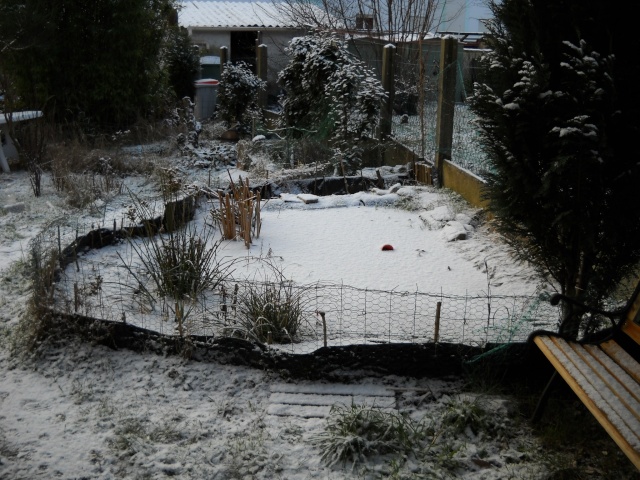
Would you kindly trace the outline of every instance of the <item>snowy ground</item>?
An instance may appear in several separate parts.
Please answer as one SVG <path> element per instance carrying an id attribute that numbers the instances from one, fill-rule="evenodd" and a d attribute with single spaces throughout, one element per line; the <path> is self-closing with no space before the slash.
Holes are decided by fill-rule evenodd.
<path id="1" fill-rule="evenodd" d="M 71 209 L 47 182 L 42 197 L 33 199 L 25 172 L 0 175 L 0 207 L 11 205 L 0 214 L 0 324 L 2 328 L 0 403 L 0 479 L 60 478 L 71 479 L 169 478 L 202 479 L 261 478 L 265 479 L 428 478 L 503 479 L 510 478 L 545 478 L 550 453 L 544 452 L 514 410 L 513 400 L 485 395 L 479 398 L 463 393 L 459 379 L 417 379 L 343 371 L 340 385 L 290 379 L 274 373 L 214 362 L 199 362 L 149 353 L 119 352 L 73 340 L 43 346 L 37 358 L 10 357 L 11 332 L 25 311 L 29 295 L 28 282 L 23 273 L 29 240 L 52 220 L 62 218 L 69 224 L 99 222 L 111 214 L 120 215 L 126 200 L 115 196 L 81 211 Z M 506 249 L 485 226 L 471 227 L 469 240 L 450 243 L 440 227 L 462 212 L 470 220 L 474 209 L 449 211 L 447 198 L 429 189 L 405 191 L 404 201 L 418 202 L 420 209 L 407 212 L 383 205 L 403 200 L 402 192 L 387 194 L 370 193 L 331 199 L 312 207 L 280 200 L 272 202 L 264 214 L 263 234 L 250 250 L 284 258 L 287 274 L 298 281 L 335 281 L 371 288 L 443 291 L 462 294 L 487 288 L 486 259 L 494 289 L 504 294 L 533 294 L 538 285 L 530 270 L 513 264 Z M 329 466 L 321 461 L 321 451 L 315 439 L 325 430 L 329 407 L 353 402 L 398 412 L 431 428 L 414 451 L 371 456 L 356 464 Z M 141 196 L 151 197 L 155 192 L 148 177 L 129 177 L 125 182 Z M 227 247 L 230 254 L 248 255 L 238 242 Z M 186 162 L 184 168 L 194 181 L 208 172 L 192 170 Z M 394 252 L 382 252 L 381 244 L 394 244 Z"/>

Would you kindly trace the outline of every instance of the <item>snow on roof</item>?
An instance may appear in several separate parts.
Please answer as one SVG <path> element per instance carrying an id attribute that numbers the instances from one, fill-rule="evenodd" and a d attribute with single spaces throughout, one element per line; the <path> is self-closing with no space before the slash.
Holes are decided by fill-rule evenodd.
<path id="1" fill-rule="evenodd" d="M 191 28 L 197 27 L 204 28 L 230 28 L 249 27 L 272 28 L 288 28 L 299 27 L 300 23 L 296 21 L 289 12 L 285 2 L 260 1 L 214 1 L 188 1 L 182 2 L 182 7 L 179 11 L 179 22 L 180 26 Z"/>

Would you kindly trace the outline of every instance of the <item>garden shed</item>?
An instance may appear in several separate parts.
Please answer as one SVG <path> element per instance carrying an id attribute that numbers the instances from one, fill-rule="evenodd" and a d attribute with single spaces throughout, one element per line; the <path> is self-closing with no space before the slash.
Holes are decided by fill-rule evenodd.
<path id="1" fill-rule="evenodd" d="M 228 47 L 229 60 L 233 62 L 245 61 L 255 69 L 256 57 L 256 46 L 262 44 L 268 47 L 268 82 L 270 90 L 274 90 L 278 72 L 285 66 L 287 61 L 284 50 L 292 38 L 306 34 L 307 29 L 290 10 L 286 2 L 258 1 L 211 1 L 184 1 L 179 12 L 179 25 L 187 29 L 194 43 L 200 47 L 201 55 L 219 55 L 219 47 Z"/>

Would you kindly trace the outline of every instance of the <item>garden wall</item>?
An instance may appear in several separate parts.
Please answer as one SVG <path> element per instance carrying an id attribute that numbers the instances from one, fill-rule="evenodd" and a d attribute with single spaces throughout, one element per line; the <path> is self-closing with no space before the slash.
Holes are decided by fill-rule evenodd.
<path id="1" fill-rule="evenodd" d="M 488 207 L 488 201 L 484 199 L 482 193 L 485 183 L 483 179 L 471 172 L 449 161 L 444 162 L 444 177 L 443 186 L 452 190 L 459 194 L 468 202 L 475 207 L 484 208 Z M 377 147 L 370 148 L 365 151 L 364 162 L 365 166 L 377 167 L 386 165 L 390 166 L 412 164 L 412 166 L 426 162 L 409 148 L 395 141 L 391 141 Z M 416 180 L 431 185 L 431 176 L 422 177 L 416 170 L 415 175 Z M 432 165 L 427 161 L 428 168 Z"/>
<path id="2" fill-rule="evenodd" d="M 484 208 L 488 207 L 488 201 L 483 198 L 482 191 L 485 185 L 484 180 L 467 170 L 456 165 L 449 161 L 445 160 L 444 164 L 443 181 L 444 186 L 458 193 L 468 202 L 472 205 L 477 207 Z"/>

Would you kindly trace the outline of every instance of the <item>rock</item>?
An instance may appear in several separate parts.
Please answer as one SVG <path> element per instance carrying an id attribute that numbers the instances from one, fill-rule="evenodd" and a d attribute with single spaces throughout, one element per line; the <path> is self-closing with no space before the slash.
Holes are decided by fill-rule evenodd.
<path id="1" fill-rule="evenodd" d="M 442 234 L 446 241 L 450 242 L 453 241 L 463 240 L 467 239 L 467 231 L 462 223 L 455 221 L 449 221 L 442 230 Z"/>
<path id="2" fill-rule="evenodd" d="M 282 193 L 281 192 L 280 197 L 284 202 L 298 203 L 302 203 L 303 201 L 297 196 L 293 194 L 287 193 Z"/>
<path id="3" fill-rule="evenodd" d="M 429 216 L 434 220 L 444 222 L 451 221 L 455 218 L 449 206 L 445 205 L 441 205 L 428 212 L 428 216 Z"/>
<path id="4" fill-rule="evenodd" d="M 311 194 L 299 194 L 296 196 L 306 204 L 318 203 L 319 199 L 319 197 L 315 195 Z"/>
<path id="5" fill-rule="evenodd" d="M 221 140 L 234 141 L 238 141 L 240 137 L 238 130 L 234 129 L 230 129 L 223 132 L 220 136 Z"/>
<path id="6" fill-rule="evenodd" d="M 463 224 L 471 224 L 471 222 L 472 220 L 470 216 L 462 213 L 458 213 L 455 217 L 455 220 Z"/>
<path id="7" fill-rule="evenodd" d="M 26 207 L 25 203 L 21 202 L 17 202 L 19 203 L 5 205 L 2 209 L 5 213 L 20 213 L 25 211 Z"/>
<path id="8" fill-rule="evenodd" d="M 400 183 L 397 183 L 393 185 L 389 188 L 389 193 L 397 193 L 398 191 L 402 186 Z"/>

